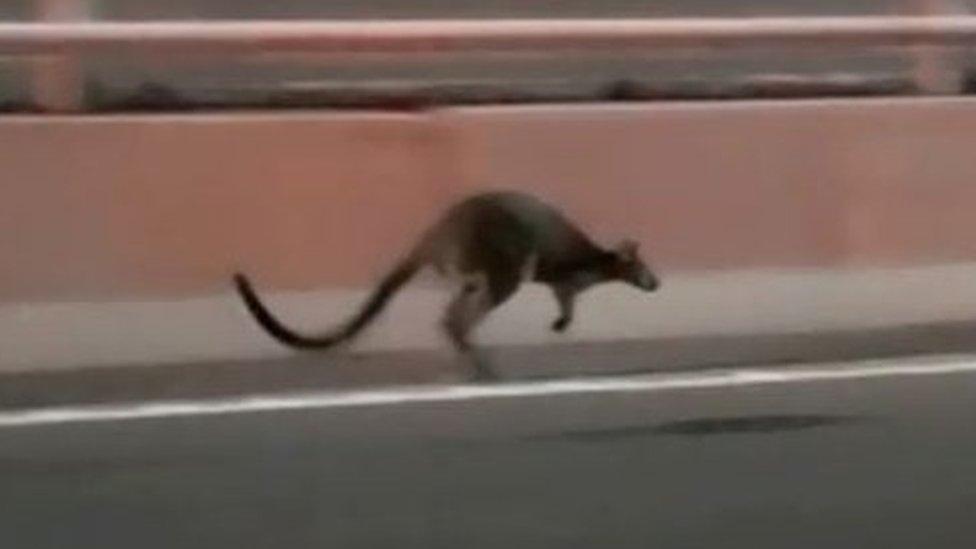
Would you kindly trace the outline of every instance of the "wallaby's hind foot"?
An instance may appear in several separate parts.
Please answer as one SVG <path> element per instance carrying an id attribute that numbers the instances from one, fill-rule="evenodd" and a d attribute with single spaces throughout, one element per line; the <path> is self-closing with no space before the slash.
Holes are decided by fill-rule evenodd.
<path id="1" fill-rule="evenodd" d="M 499 376 L 491 365 L 490 360 L 486 357 L 482 351 L 472 351 L 466 354 L 468 361 L 473 366 L 473 372 L 471 380 L 477 382 L 484 382 L 497 381 Z"/>

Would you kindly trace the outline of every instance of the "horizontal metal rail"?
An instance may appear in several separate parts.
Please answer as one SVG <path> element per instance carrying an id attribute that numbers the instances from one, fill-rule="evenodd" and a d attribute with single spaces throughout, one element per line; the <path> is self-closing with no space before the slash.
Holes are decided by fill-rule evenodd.
<path id="1" fill-rule="evenodd" d="M 200 22 L 100 22 L 0 23 L 0 55 L 34 55 L 101 53 L 147 53 L 177 51 L 184 53 L 316 52 L 346 54 L 369 53 L 402 54 L 416 53 L 539 50 L 569 50 L 690 47 L 713 48 L 760 46 L 807 46 L 976 45 L 976 16 L 955 16 L 883 17 L 828 17 L 724 19 L 628 19 L 435 21 L 429 20 L 392 21 Z"/>

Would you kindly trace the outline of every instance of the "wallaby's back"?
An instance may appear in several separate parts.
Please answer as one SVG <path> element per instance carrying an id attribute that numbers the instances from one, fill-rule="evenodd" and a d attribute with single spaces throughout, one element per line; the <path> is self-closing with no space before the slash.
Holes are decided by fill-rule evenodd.
<path id="1" fill-rule="evenodd" d="M 459 203 L 450 209 L 441 220 L 428 234 L 426 245 L 439 252 L 447 248 L 453 248 L 476 255 L 503 250 L 534 254 L 540 262 L 560 262 L 582 253 L 588 253 L 597 248 L 592 241 L 558 210 L 534 197 L 523 193 L 507 191 L 500 191 L 480 194 Z"/>

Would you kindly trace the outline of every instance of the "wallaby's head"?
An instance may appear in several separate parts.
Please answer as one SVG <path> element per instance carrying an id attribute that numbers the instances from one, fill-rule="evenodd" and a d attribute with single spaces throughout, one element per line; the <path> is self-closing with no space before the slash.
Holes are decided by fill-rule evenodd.
<path id="1" fill-rule="evenodd" d="M 637 242 L 632 240 L 625 240 L 614 249 L 615 261 L 613 271 L 615 278 L 649 292 L 657 290 L 660 285 L 658 277 L 652 272 L 641 258 L 639 252 L 639 246 Z"/>

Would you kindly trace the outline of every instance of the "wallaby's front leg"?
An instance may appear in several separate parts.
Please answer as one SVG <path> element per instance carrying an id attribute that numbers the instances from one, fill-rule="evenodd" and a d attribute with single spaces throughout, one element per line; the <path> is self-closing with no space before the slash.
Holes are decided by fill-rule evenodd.
<path id="1" fill-rule="evenodd" d="M 553 287 L 554 294 L 558 303 L 560 312 L 560 316 L 553 322 L 551 327 L 553 331 L 562 332 L 566 330 L 573 320 L 574 315 L 575 301 L 577 293 L 574 287 L 567 285 Z"/>

